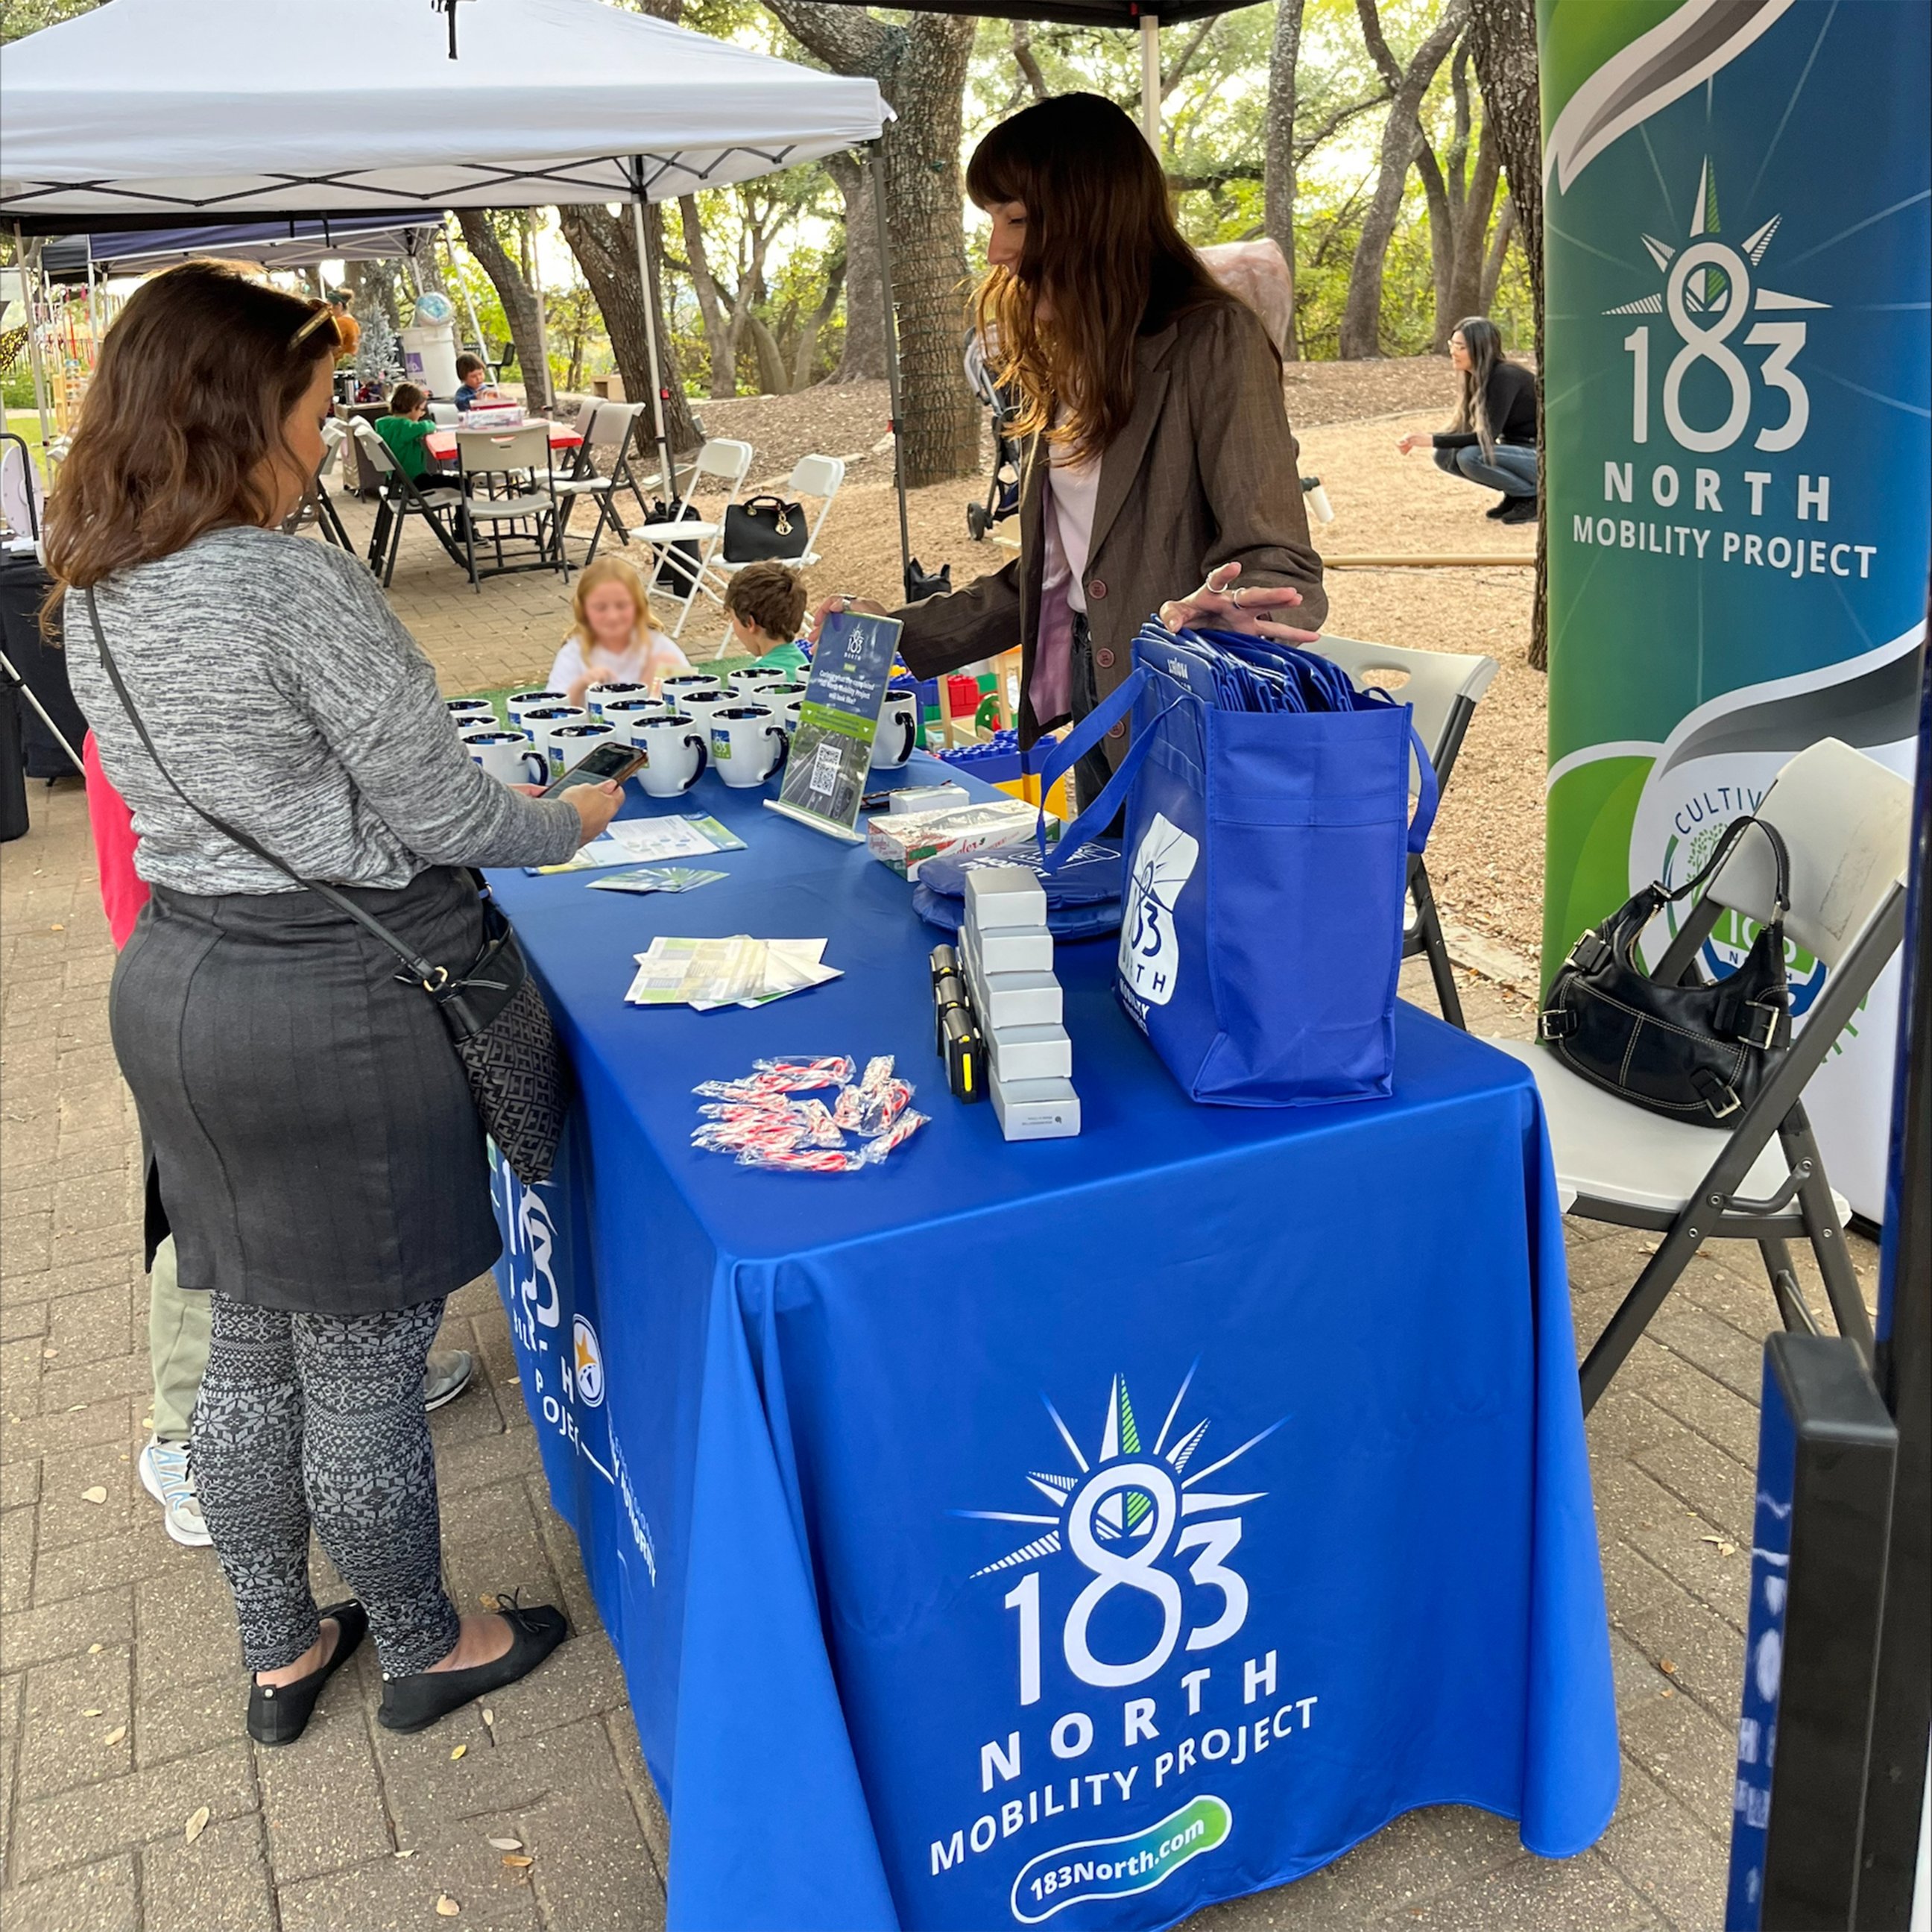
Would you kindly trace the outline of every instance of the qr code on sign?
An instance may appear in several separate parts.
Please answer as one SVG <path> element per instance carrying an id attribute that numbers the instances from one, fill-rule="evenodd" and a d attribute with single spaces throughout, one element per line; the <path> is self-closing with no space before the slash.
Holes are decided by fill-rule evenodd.
<path id="1" fill-rule="evenodd" d="M 830 795 L 837 785 L 841 764 L 838 746 L 830 741 L 824 741 L 817 747 L 807 788 L 812 793 Z"/>

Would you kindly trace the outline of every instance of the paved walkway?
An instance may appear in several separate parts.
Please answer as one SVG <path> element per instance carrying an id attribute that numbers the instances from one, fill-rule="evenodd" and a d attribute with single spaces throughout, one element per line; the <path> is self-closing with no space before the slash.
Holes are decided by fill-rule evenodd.
<path id="1" fill-rule="evenodd" d="M 580 1634 L 532 1679 L 417 1738 L 394 1738 L 374 1723 L 380 1684 L 366 1649 L 294 1750 L 260 1751 L 242 1733 L 244 1690 L 230 1603 L 212 1554 L 173 1546 L 135 1474 L 148 1387 L 134 1122 L 107 1040 L 105 993 L 112 964 L 78 785 L 33 788 L 33 832 L 0 854 L 4 1030 L 0 1035 L 0 1799 L 7 1860 L 0 1913 L 13 1932 L 372 1932 L 434 1925 L 622 1932 L 662 1923 L 668 1836 L 569 1534 L 549 1509 L 500 1309 L 487 1280 L 452 1300 L 446 1339 L 477 1352 L 477 1385 L 434 1419 L 451 1586 L 465 1608 L 510 1588 L 567 1605 Z M 1321 1874 L 1201 1916 L 1202 1932 L 1363 1926 L 1550 1932 L 1713 1928 L 1720 1922 L 1748 1558 L 1760 1347 L 1774 1315 L 1768 1291 L 1742 1256 L 1696 1263 L 1590 1424 L 1626 1758 L 1623 1803 L 1599 1847 L 1560 1865 L 1524 1854 L 1509 1826 L 1464 1809 L 1413 1814 Z M 559 629 L 556 586 L 531 577 L 489 583 L 478 597 L 428 559 L 398 577 L 398 602 L 454 691 L 541 673 Z M 1641 1264 L 1644 1237 L 1574 1228 L 1570 1250 L 1580 1330 L 1594 1333 Z M 1473 980 L 1467 996 L 1477 1030 L 1526 1030 L 1526 1005 Z M 1869 1294 L 1876 1252 L 1852 1243 Z"/>

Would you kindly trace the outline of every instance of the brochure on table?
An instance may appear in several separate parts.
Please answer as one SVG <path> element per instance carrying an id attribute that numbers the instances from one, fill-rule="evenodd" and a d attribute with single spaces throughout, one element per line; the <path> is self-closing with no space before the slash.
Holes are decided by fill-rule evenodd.
<path id="1" fill-rule="evenodd" d="M 896 619 L 843 612 L 826 618 L 814 653 L 779 799 L 766 801 L 771 808 L 830 835 L 856 842 L 862 836 L 856 829 L 882 707 L 903 625 Z"/>

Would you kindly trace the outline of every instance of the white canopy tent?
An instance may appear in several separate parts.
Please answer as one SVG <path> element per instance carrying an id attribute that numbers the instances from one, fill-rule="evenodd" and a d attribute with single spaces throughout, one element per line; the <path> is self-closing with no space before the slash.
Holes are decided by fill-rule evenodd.
<path id="1" fill-rule="evenodd" d="M 633 204 L 641 272 L 647 275 L 642 204 L 758 176 L 877 139 L 888 114 L 874 82 L 810 70 L 593 0 L 466 0 L 454 25 L 423 0 L 336 0 L 320 15 L 301 0 L 119 0 L 12 44 L 0 69 L 0 218 L 36 232 L 403 208 L 534 206 L 573 202 Z M 653 302 L 646 296 L 656 441 L 668 480 Z"/>

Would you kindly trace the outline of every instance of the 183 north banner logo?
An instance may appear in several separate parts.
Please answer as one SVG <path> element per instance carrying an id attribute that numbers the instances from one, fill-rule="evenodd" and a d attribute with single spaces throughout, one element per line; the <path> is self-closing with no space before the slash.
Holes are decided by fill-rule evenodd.
<path id="1" fill-rule="evenodd" d="M 1208 1420 L 1183 1414 L 1196 1370 L 1189 1370 L 1148 1442 L 1124 1376 L 1113 1376 L 1097 1432 L 1083 1438 L 1043 1396 L 1056 1452 L 1024 1478 L 1042 1508 L 959 1509 L 956 1515 L 976 1522 L 1017 1526 L 1026 1538 L 971 1572 L 974 1581 L 1012 1581 L 997 1601 L 1010 1620 L 1011 1686 L 1020 1720 L 980 1746 L 976 1784 L 990 1808 L 932 1841 L 931 1875 L 938 1879 L 1017 1836 L 1022 1858 L 1010 1890 L 1012 1916 L 1030 1924 L 1077 1902 L 1145 1891 L 1226 1840 L 1234 1826 L 1232 1805 L 1198 1782 L 1216 1767 L 1232 1772 L 1312 1726 L 1318 1696 L 1286 1691 L 1276 1648 L 1228 1657 L 1224 1648 L 1246 1630 L 1256 1607 L 1240 1556 L 1248 1512 L 1268 1492 L 1242 1488 L 1228 1472 L 1283 1426 L 1279 1420 L 1216 1454 Z"/>

